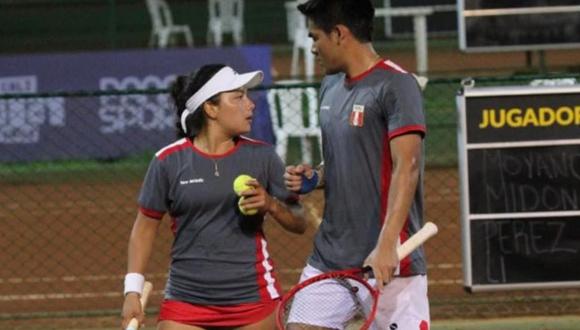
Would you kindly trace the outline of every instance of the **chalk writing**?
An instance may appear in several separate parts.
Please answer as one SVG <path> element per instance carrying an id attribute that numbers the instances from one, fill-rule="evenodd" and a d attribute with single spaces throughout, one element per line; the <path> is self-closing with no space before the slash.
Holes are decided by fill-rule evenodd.
<path id="1" fill-rule="evenodd" d="M 502 220 L 477 221 L 472 228 L 472 247 L 474 262 L 473 272 L 480 283 L 494 284 L 511 283 L 517 281 L 541 281 L 554 276 L 567 277 L 576 276 L 580 271 L 580 267 L 576 266 L 580 257 L 580 242 L 576 233 L 580 225 L 569 219 L 559 218 L 555 219 L 543 219 Z M 569 263 L 563 263 L 559 260 L 569 260 Z"/>
<path id="2" fill-rule="evenodd" d="M 580 146 L 557 146 L 530 148 L 512 148 L 477 150 L 470 151 L 470 163 L 474 164 L 470 178 L 470 196 L 472 213 L 536 212 L 541 211 L 567 211 L 580 209 Z"/>

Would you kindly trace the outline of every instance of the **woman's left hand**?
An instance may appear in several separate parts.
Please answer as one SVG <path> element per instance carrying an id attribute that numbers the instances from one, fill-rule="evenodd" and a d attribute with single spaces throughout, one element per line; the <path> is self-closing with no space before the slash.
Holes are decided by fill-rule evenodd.
<path id="1" fill-rule="evenodd" d="M 258 210 L 258 213 L 263 214 L 269 211 L 273 202 L 272 198 L 267 192 L 264 188 L 256 179 L 252 179 L 245 184 L 251 187 L 251 189 L 247 189 L 241 193 L 241 196 L 244 196 L 244 200 L 239 203 L 240 207 L 242 207 L 246 210 L 254 209 Z"/>

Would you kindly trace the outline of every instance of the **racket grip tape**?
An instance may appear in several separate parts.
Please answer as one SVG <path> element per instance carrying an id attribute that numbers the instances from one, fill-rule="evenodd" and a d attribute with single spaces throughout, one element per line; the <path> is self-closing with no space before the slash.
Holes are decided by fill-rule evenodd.
<path id="1" fill-rule="evenodd" d="M 153 287 L 151 282 L 146 281 L 144 284 L 142 293 L 140 299 L 141 306 L 143 311 L 144 311 L 147 304 L 148 299 Z M 125 330 L 138 330 L 140 325 L 138 320 L 136 318 L 132 318 L 129 323 Z"/>
<path id="2" fill-rule="evenodd" d="M 413 251 L 433 236 L 438 232 L 438 228 L 435 224 L 431 222 L 427 222 L 420 230 L 413 235 L 406 241 L 397 249 L 397 253 L 400 260 L 406 257 Z"/>

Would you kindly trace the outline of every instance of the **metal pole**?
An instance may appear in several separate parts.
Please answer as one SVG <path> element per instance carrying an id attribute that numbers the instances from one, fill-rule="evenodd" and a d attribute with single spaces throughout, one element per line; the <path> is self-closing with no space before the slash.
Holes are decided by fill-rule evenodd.
<path id="1" fill-rule="evenodd" d="M 538 53 L 538 59 L 539 69 L 540 73 L 546 73 L 547 71 L 546 61 L 545 56 L 545 51 L 543 50 L 539 50 Z"/>
<path id="2" fill-rule="evenodd" d="M 528 69 L 532 68 L 533 62 L 533 56 L 532 51 L 527 51 L 525 52 L 526 58 L 526 68 Z"/>
<path id="3" fill-rule="evenodd" d="M 416 50 L 417 72 L 419 74 L 426 74 L 428 69 L 428 60 L 427 37 L 427 32 L 426 15 L 416 15 L 413 20 L 414 22 L 415 46 Z"/>

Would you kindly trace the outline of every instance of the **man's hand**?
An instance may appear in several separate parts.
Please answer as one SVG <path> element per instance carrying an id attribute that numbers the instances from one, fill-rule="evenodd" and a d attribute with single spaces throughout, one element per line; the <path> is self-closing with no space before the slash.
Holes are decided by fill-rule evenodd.
<path id="1" fill-rule="evenodd" d="M 287 166 L 286 171 L 284 175 L 285 184 L 287 189 L 293 192 L 298 193 L 300 192 L 302 187 L 303 181 L 303 174 L 307 178 L 311 179 L 314 174 L 314 170 L 311 165 L 305 164 L 294 166 Z"/>
<path id="2" fill-rule="evenodd" d="M 383 246 L 379 243 L 366 259 L 363 265 L 371 267 L 373 271 L 376 281 L 376 287 L 380 290 L 393 279 L 395 271 L 399 263 L 396 247 L 396 244 L 389 244 L 389 246 Z"/>

